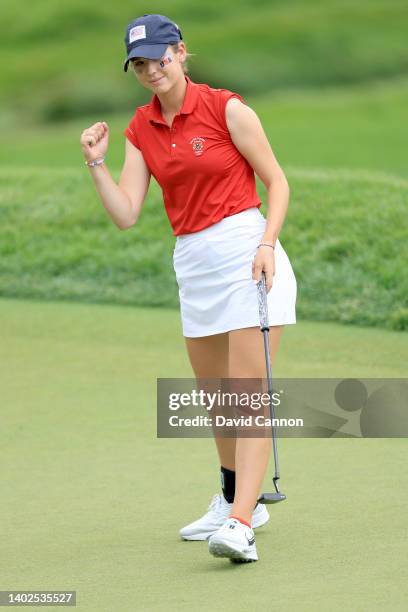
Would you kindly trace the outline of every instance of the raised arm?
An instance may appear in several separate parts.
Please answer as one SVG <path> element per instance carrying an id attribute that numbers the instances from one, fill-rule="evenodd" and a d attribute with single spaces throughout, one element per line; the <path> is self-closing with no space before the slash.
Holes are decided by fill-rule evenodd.
<path id="1" fill-rule="evenodd" d="M 138 218 L 148 189 L 151 176 L 140 151 L 126 139 L 125 159 L 118 185 L 113 179 L 104 161 L 93 166 L 88 167 L 103 206 L 119 229 L 123 230 L 127 229 L 136 223 Z M 108 148 L 109 128 L 106 122 L 98 122 L 82 132 L 80 141 L 86 162 L 102 160 L 106 154 Z"/>

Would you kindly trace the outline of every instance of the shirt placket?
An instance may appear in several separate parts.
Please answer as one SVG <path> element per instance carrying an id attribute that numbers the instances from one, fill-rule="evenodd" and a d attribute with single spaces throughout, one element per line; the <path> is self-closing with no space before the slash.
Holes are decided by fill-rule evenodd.
<path id="1" fill-rule="evenodd" d="M 178 122 L 178 116 L 176 116 L 173 121 L 171 128 L 167 128 L 169 129 L 170 149 L 170 157 L 171 159 L 175 158 L 177 154 L 178 142 L 177 143 L 178 127 L 179 123 Z"/>

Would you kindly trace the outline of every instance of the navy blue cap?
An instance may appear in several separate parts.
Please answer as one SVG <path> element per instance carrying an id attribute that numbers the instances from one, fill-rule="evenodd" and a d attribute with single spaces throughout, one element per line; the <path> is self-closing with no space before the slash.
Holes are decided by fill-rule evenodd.
<path id="1" fill-rule="evenodd" d="M 132 22 L 127 26 L 125 40 L 127 54 L 127 58 L 124 64 L 124 71 L 127 71 L 129 60 L 135 57 L 141 57 L 155 60 L 161 58 L 165 52 L 169 44 L 178 42 L 182 39 L 182 35 L 178 25 L 165 16 L 157 14 L 145 14 Z"/>

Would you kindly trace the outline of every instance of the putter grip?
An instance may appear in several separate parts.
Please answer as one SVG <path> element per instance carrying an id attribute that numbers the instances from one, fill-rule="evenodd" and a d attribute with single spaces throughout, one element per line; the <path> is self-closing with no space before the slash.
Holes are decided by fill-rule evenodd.
<path id="1" fill-rule="evenodd" d="M 265 329 L 269 330 L 268 315 L 268 310 L 265 274 L 266 273 L 262 272 L 260 281 L 257 284 L 258 301 L 261 332 Z"/>

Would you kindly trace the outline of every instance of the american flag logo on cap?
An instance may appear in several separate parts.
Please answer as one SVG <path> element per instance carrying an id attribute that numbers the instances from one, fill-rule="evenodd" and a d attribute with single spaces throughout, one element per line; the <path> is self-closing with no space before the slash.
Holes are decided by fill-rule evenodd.
<path id="1" fill-rule="evenodd" d="M 144 39 L 146 38 L 146 26 L 144 25 L 140 25 L 132 28 L 129 32 L 129 44 L 135 41 L 135 40 Z"/>

